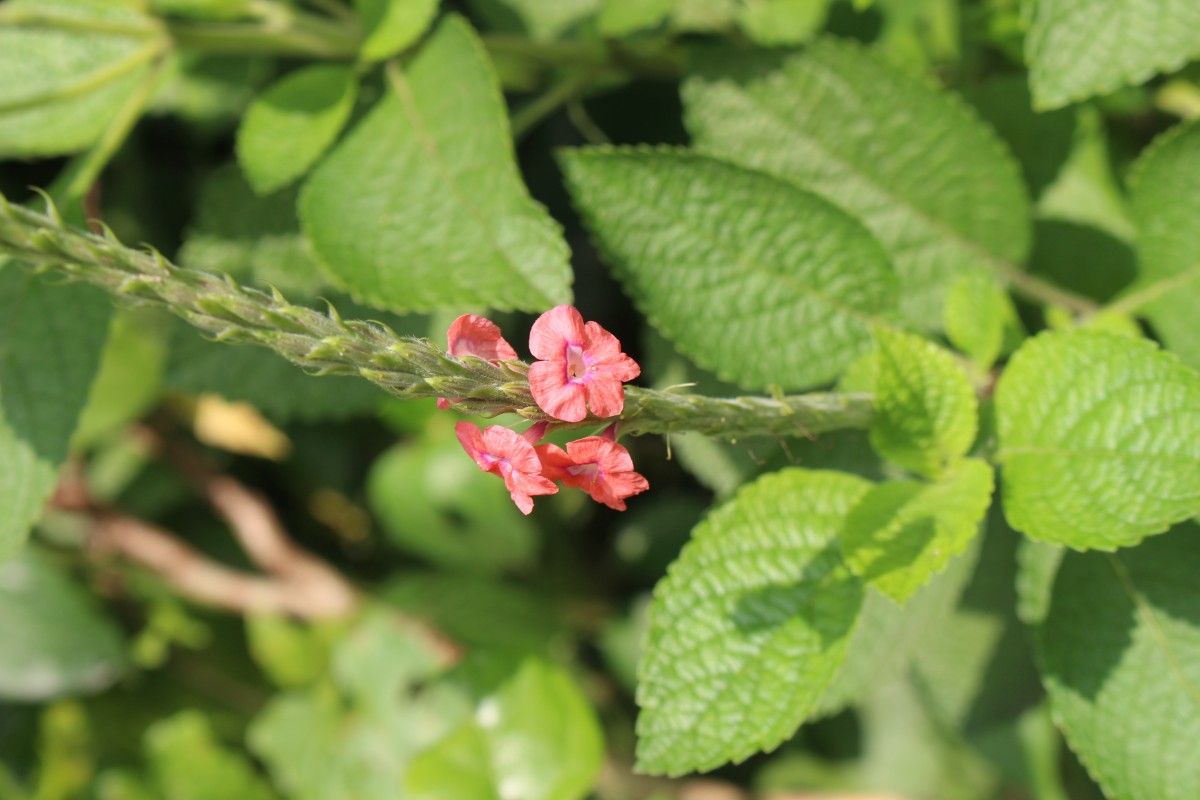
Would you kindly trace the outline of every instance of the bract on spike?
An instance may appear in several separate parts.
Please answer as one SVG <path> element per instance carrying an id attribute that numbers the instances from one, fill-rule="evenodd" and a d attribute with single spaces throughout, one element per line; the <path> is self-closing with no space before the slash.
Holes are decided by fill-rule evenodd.
<path id="1" fill-rule="evenodd" d="M 29 187 L 45 201 L 45 216 L 50 218 L 56 228 L 64 228 L 65 225 L 55 202 L 50 194 L 40 187 Z"/>

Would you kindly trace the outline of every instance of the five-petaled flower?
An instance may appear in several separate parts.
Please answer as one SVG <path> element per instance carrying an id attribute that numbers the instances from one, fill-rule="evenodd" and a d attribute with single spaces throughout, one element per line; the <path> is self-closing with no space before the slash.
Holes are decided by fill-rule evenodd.
<path id="1" fill-rule="evenodd" d="M 545 429 L 544 425 L 533 427 L 523 435 L 502 426 L 491 426 L 483 430 L 468 422 L 458 422 L 455 427 L 456 435 L 466 451 L 482 470 L 496 474 L 503 478 L 514 502 L 523 513 L 528 515 L 533 509 L 533 496 L 555 494 L 559 488 L 542 474 L 543 466 L 531 442 L 540 439 Z"/>
<path id="2" fill-rule="evenodd" d="M 623 352 L 618 339 L 595 322 L 585 323 L 576 308 L 563 305 L 546 312 L 535 321 L 530 332 L 530 351 L 539 360 L 530 366 L 529 381 L 534 400 L 543 411 L 554 418 L 568 422 L 578 422 L 587 418 L 589 409 L 597 417 L 612 417 L 622 413 L 624 398 L 623 382 L 631 380 L 641 373 L 639 366 Z"/>
<path id="3" fill-rule="evenodd" d="M 475 356 L 495 363 L 504 360 L 516 360 L 519 355 L 503 337 L 499 328 L 494 322 L 474 314 L 466 314 L 457 318 L 451 325 L 447 333 L 449 354 L 456 357 L 467 355 Z M 450 408 L 450 401 L 445 398 L 439 398 L 436 403 L 437 407 L 444 410 Z"/>
<path id="4" fill-rule="evenodd" d="M 606 436 L 591 436 L 567 443 L 566 451 L 552 444 L 540 445 L 535 449 L 542 463 L 543 475 L 552 480 L 560 481 L 566 486 L 582 489 L 595 500 L 619 511 L 626 510 L 625 498 L 646 491 L 649 487 L 648 481 L 633 469 L 633 463 L 628 450 Z"/>

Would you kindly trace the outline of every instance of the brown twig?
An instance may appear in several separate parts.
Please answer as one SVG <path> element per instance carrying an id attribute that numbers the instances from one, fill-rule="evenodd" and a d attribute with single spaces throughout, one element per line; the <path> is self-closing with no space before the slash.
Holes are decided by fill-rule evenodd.
<path id="1" fill-rule="evenodd" d="M 311 619 L 347 616 L 358 606 L 358 595 L 339 577 L 331 581 L 327 575 L 317 580 L 260 576 L 233 569 L 210 559 L 161 528 L 131 517 L 113 513 L 102 513 L 94 518 L 91 536 L 92 551 L 98 555 L 118 554 L 154 572 L 181 595 L 194 602 L 238 613 L 275 613 Z"/>
<path id="2" fill-rule="evenodd" d="M 155 573 L 180 595 L 194 602 L 240 614 L 269 613 L 308 619 L 347 617 L 362 605 L 362 595 L 336 569 L 295 544 L 267 499 L 226 475 L 216 473 L 191 452 L 167 446 L 162 438 L 146 427 L 132 431 L 146 450 L 166 457 L 194 483 L 225 522 L 249 558 L 263 573 L 245 572 L 215 561 L 162 528 L 112 509 L 98 508 L 91 499 L 79 467 L 66 468 L 53 502 L 57 507 L 87 514 L 93 520 L 88 543 L 95 555 L 118 555 Z M 428 643 L 444 664 L 450 665 L 461 659 L 461 649 L 441 632 L 418 620 L 409 620 L 424 631 Z"/>

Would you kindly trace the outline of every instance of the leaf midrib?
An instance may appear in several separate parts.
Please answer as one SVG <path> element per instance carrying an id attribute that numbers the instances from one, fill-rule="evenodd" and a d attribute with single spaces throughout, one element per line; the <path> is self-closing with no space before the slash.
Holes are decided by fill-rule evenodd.
<path id="1" fill-rule="evenodd" d="M 857 166 L 827 148 L 824 143 L 810 136 L 781 111 L 770 106 L 754 92 L 739 83 L 735 83 L 740 92 L 768 116 L 782 124 L 784 128 L 795 133 L 797 138 L 808 144 L 825 158 L 841 167 L 845 172 L 874 189 L 882 197 L 905 211 L 913 218 L 920 221 L 941 238 L 961 247 L 987 263 L 1002 280 L 1006 279 L 1005 269 L 1018 270 L 1017 266 L 964 235 L 937 218 L 896 194 L 894 190 L 883 185 Z M 840 79 L 837 73 L 814 59 L 806 59 L 805 63 L 814 66 L 828 78 Z M 772 170 L 774 174 L 794 184 L 800 185 L 789 176 Z"/>
<path id="2" fill-rule="evenodd" d="M 527 276 L 511 258 L 506 250 L 499 245 L 490 221 L 490 215 L 470 201 L 468 194 L 458 185 L 456 172 L 442 157 L 436 140 L 431 134 L 419 109 L 407 75 L 398 69 L 388 69 L 386 75 L 411 125 L 418 141 L 429 157 L 431 163 L 460 206 L 468 211 L 475 224 L 508 271 L 530 289 L 537 292 L 545 305 L 553 304 L 553 298 L 541 291 L 540 287 Z"/>

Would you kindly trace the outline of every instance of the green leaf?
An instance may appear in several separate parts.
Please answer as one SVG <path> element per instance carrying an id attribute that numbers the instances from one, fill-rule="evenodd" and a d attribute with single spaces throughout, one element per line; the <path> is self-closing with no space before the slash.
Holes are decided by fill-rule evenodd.
<path id="1" fill-rule="evenodd" d="M 418 619 L 425 620 L 465 647 L 496 651 L 505 649 L 543 652 L 564 629 L 558 604 L 546 602 L 545 598 L 520 587 L 487 579 L 482 576 L 458 573 L 426 573 L 407 572 L 395 575 L 376 595 Z"/>
<path id="2" fill-rule="evenodd" d="M 72 440 L 72 448 L 88 448 L 105 436 L 124 427 L 150 410 L 161 397 L 164 372 L 167 358 L 167 348 L 162 336 L 165 321 L 156 315 L 127 311 L 114 315 L 99 368 L 89 393 L 87 403 Z"/>
<path id="3" fill-rule="evenodd" d="M 103 133 L 128 96 L 144 79 L 157 46 L 149 38 L 5 23 L 3 11 L 19 19 L 22 10 L 39 11 L 39 4 L 31 2 L 8 2 L 0 12 L 0 158 L 25 158 L 63 155 L 85 149 Z M 68 4 L 61 8 L 65 22 L 78 21 L 86 25 L 89 14 Z"/>
<path id="4" fill-rule="evenodd" d="M 930 709 L 950 730 L 961 731 L 976 745 L 1016 722 L 1021 714 L 1044 699 L 1041 682 L 1028 641 L 1028 631 L 1015 614 L 1018 547 L 1028 541 L 1005 524 L 998 506 L 991 508 L 985 520 L 978 565 L 962 595 L 958 607 L 925 638 L 915 660 L 913 677 L 920 685 Z"/>
<path id="5" fill-rule="evenodd" d="M 361 57 L 368 61 L 380 61 L 390 58 L 410 46 L 426 31 L 437 12 L 439 0 L 353 0 L 366 30 L 366 35 L 360 50 Z"/>
<path id="6" fill-rule="evenodd" d="M 701 155 L 669 150 L 595 148 L 566 152 L 561 159 L 571 193 L 629 295 L 655 326 L 695 362 L 747 387 L 807 388 L 831 381 L 857 354 L 870 348 L 870 324 L 881 321 L 894 303 L 895 282 L 886 254 L 863 226 L 824 200 L 779 180 Z"/>
<path id="7" fill-rule="evenodd" d="M 658 26 L 668 17 L 675 6 L 679 4 L 680 0 L 605 0 L 596 21 L 599 30 L 604 36 L 617 38 L 627 36 L 637 31 Z"/>
<path id="8" fill-rule="evenodd" d="M 249 615 L 245 619 L 247 642 L 250 654 L 266 675 L 277 685 L 283 687 L 299 687 L 314 683 L 327 669 L 330 658 L 329 630 L 314 623 L 294 621 L 276 614 L 258 613 Z"/>
<path id="9" fill-rule="evenodd" d="M 472 306 L 535 311 L 571 301 L 568 251 L 556 224 L 529 196 L 516 169 L 505 110 L 495 77 L 479 40 L 461 17 L 449 16 L 403 72 L 389 69 L 386 95 L 311 175 L 301 195 L 300 212 L 304 229 L 319 260 L 335 281 L 368 304 L 399 311 Z"/>
<path id="10" fill-rule="evenodd" d="M 1200 562 L 1200 528 L 1189 522 L 1168 534 L 1115 554 L 1067 552 L 1058 573 L 1047 618 L 1036 630 L 1036 649 L 1054 717 L 1070 745 L 1112 800 L 1188 800 L 1200 796 L 1200 759 L 1196 758 L 1196 742 L 1200 740 L 1200 595 L 1196 594 L 1195 565 Z"/>
<path id="11" fill-rule="evenodd" d="M 265 195 L 282 188 L 306 173 L 335 141 L 350 116 L 357 92 L 357 76 L 350 66 L 316 65 L 296 70 L 269 86 L 249 107 L 238 130 L 236 148 L 238 161 L 256 192 Z"/>
<path id="12" fill-rule="evenodd" d="M 893 330 L 881 329 L 876 332 L 877 349 L 875 385 L 875 412 L 870 431 L 871 443 L 883 456 L 915 473 L 936 478 L 969 449 L 977 432 L 978 405 L 971 385 L 963 371 L 948 352 L 922 337 Z"/>
<path id="13" fill-rule="evenodd" d="M 639 667 L 638 769 L 673 775 L 708 769 L 778 746 L 807 717 L 845 658 L 846 646 L 863 602 L 863 586 L 844 566 L 835 540 L 846 515 L 871 484 L 844 473 L 784 469 L 751 483 L 696 528 L 691 542 L 655 590 L 643 657 Z"/>
<path id="14" fill-rule="evenodd" d="M 123 673 L 125 666 L 122 636 L 116 625 L 95 606 L 92 596 L 42 554 L 28 550 L 16 559 L 0 567 L 0 628 L 4 633 L 4 646 L 0 650 L 0 698 L 38 703 L 62 695 L 95 692 L 108 687 Z"/>
<path id="15" fill-rule="evenodd" d="M 1137 162 L 1131 180 L 1131 204 L 1137 230 L 1137 246 L 1140 270 L 1139 287 L 1154 292 L 1157 296 L 1144 310 L 1167 347 L 1177 352 L 1185 363 L 1200 369 L 1200 325 L 1196 325 L 1196 310 L 1200 301 L 1200 233 L 1195 224 L 1200 208 L 1200 124 L 1192 122 L 1177 127 L 1154 143 Z"/>
<path id="16" fill-rule="evenodd" d="M 89 389 L 98 370 L 112 308 L 107 295 L 82 285 L 53 285 L 12 264 L 0 268 L 0 296 L 5 304 L 0 312 L 0 520 L 0 564 L 12 556 L 20 547 L 56 485 L 58 469 L 66 459 L 69 443 L 87 399 Z"/>
<path id="17" fill-rule="evenodd" d="M 1033 538 L 1067 545 L 1076 549 L 1109 549 L 1136 544 L 1146 536 L 1163 532 L 1173 524 L 1200 513 L 1200 376 L 1148 341 L 1115 334 L 1073 331 L 1044 333 L 1026 343 L 1010 361 L 996 389 L 996 410 L 1006 518 L 1013 527 Z"/>
<path id="18" fill-rule="evenodd" d="M 224 797 L 235 797 L 241 800 L 271 800 L 277 796 L 256 772 L 250 760 L 240 753 L 225 748 L 216 738 L 206 717 L 197 710 L 182 711 L 156 723 L 146 731 L 145 746 L 161 795 L 176 800 L 217 800 Z"/>
<path id="19" fill-rule="evenodd" d="M 782 177 L 822 196 L 860 218 L 891 254 L 900 282 L 900 309 L 911 324 L 928 330 L 940 325 L 942 296 L 955 276 L 967 270 L 995 268 L 998 261 L 1020 263 L 1027 253 L 1030 239 L 1028 199 L 1017 166 L 998 137 L 961 102 L 878 60 L 857 46 L 823 39 L 794 55 L 763 54 L 707 60 L 705 71 L 684 83 L 686 121 L 697 148 Z"/>
<path id="20" fill-rule="evenodd" d="M 481 728 L 473 722 L 469 722 L 414 759 L 408 771 L 405 797 L 411 800 L 440 800 L 451 797 L 475 800 L 504 800 L 497 787 L 489 759 L 488 744 Z"/>
<path id="21" fill-rule="evenodd" d="M 309 690 L 276 694 L 251 724 L 246 737 L 250 748 L 266 762 L 276 785 L 292 800 L 396 800 L 411 758 L 455 730 L 471 712 L 471 700 L 462 689 L 437 681 L 431 654 L 425 650 L 427 640 L 414 627 L 376 607 L 344 641 L 335 652 L 333 674 L 339 686 L 350 696 L 345 701 L 327 681 Z"/>
<path id="22" fill-rule="evenodd" d="M 821 29 L 829 9 L 829 0 L 751 0 L 738 14 L 738 24 L 750 39 L 756 43 L 765 46 L 795 45 L 807 41 Z"/>
<path id="23" fill-rule="evenodd" d="M 883 681 L 902 672 L 921 651 L 925 641 L 939 629 L 950 616 L 977 560 L 977 550 L 969 547 L 968 552 L 952 559 L 944 572 L 935 575 L 901 607 L 875 590 L 867 590 L 861 614 L 850 640 L 845 661 L 833 682 L 822 695 L 816 707 L 815 715 L 828 716 L 863 700 Z"/>
<path id="24" fill-rule="evenodd" d="M 1015 339 L 1021 334 L 1021 325 L 1011 298 L 991 275 L 980 272 L 971 272 L 961 276 L 952 283 L 947 294 L 944 310 L 944 327 L 946 335 L 953 346 L 970 357 L 980 370 L 989 370 L 1005 349 L 1006 339 Z"/>
<path id="25" fill-rule="evenodd" d="M 1041 0 L 1036 4 L 1031 28 L 1026 41 L 1026 57 L 1030 67 L 1030 82 L 1035 103 L 1041 108 L 1054 108 L 1146 81 L 1157 73 L 1173 71 L 1200 55 L 1200 39 L 1195 35 L 1200 26 L 1200 6 L 1190 0 Z"/>
<path id="26" fill-rule="evenodd" d="M 974 459 L 962 459 L 939 482 L 931 484 L 908 481 L 888 482 L 872 488 L 848 515 L 841 536 L 842 551 L 851 571 L 897 602 L 903 604 L 935 574 L 945 569 L 951 558 L 964 551 L 973 539 L 989 505 L 993 488 L 993 469 L 985 462 Z"/>
<path id="27" fill-rule="evenodd" d="M 536 527 L 514 506 L 503 482 L 482 471 L 464 454 L 457 440 L 443 438 L 398 446 L 376 460 L 368 476 L 367 497 L 371 510 L 379 519 L 388 538 L 402 549 L 426 558 L 435 564 L 473 572 L 493 572 L 529 564 L 536 553 L 538 543 Z"/>
<path id="28" fill-rule="evenodd" d="M 407 787 L 415 799 L 428 800 L 456 797 L 486 800 L 519 796 L 523 800 L 582 800 L 589 791 L 604 759 L 603 736 L 589 702 L 563 670 L 537 659 L 528 659 L 498 690 L 480 702 L 474 719 L 412 762 Z"/>
<path id="29" fill-rule="evenodd" d="M 428 680 L 442 670 L 438 655 L 427 647 L 426 632 L 385 605 L 370 609 L 338 645 L 333 657 L 332 671 L 340 687 L 355 700 L 358 705 L 370 713 L 386 713 L 402 693 L 421 682 Z"/>

